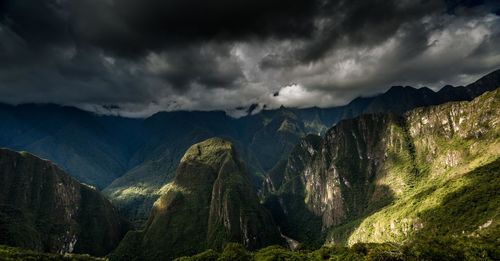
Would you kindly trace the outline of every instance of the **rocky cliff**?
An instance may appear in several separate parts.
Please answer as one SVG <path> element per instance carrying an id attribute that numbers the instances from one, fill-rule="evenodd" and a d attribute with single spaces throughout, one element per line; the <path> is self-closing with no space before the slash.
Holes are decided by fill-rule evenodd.
<path id="1" fill-rule="evenodd" d="M 467 229 L 470 233 L 480 225 L 497 222 L 494 213 L 498 213 L 498 206 L 492 206 L 480 215 L 474 214 L 475 208 L 483 208 L 489 205 L 487 198 L 477 196 L 485 184 L 473 188 L 463 197 L 476 200 L 478 204 L 459 207 L 450 205 L 446 198 L 471 182 L 487 178 L 491 179 L 489 197 L 497 200 L 499 196 L 497 192 L 500 185 L 497 180 L 499 151 L 500 90 L 486 93 L 470 102 L 454 102 L 437 106 L 414 109 L 401 116 L 386 114 L 365 115 L 351 120 L 342 121 L 326 133 L 324 137 L 308 136 L 299 143 L 288 159 L 271 172 L 270 182 L 274 191 L 268 198 L 268 204 L 279 219 L 284 234 L 304 242 L 313 242 L 324 235 L 329 242 L 388 241 L 402 240 L 415 231 L 443 225 L 446 219 L 432 222 L 422 217 L 431 209 L 444 209 L 461 210 L 470 214 L 466 222 L 458 223 L 456 229 Z"/>
<path id="2" fill-rule="evenodd" d="M 119 217 L 116 209 L 98 192 L 93 188 L 79 183 L 49 161 L 43 160 L 28 153 L 20 153 L 0 148 L 0 244 L 12 245 L 46 252 L 63 253 L 69 252 L 86 253 L 102 256 L 114 249 L 125 233 L 127 228 L 126 223 Z"/>
<path id="3" fill-rule="evenodd" d="M 129 233 L 112 257 L 119 260 L 132 259 L 144 259 L 148 260 L 171 259 L 177 256 L 196 253 L 208 248 L 219 249 L 229 242 L 240 242 L 250 249 L 254 249 L 265 246 L 283 242 L 271 216 L 260 204 L 257 196 L 250 183 L 250 178 L 238 156 L 232 143 L 218 138 L 212 138 L 190 147 L 181 160 L 174 180 L 162 188 L 163 194 L 155 203 L 146 227 L 143 231 Z"/>

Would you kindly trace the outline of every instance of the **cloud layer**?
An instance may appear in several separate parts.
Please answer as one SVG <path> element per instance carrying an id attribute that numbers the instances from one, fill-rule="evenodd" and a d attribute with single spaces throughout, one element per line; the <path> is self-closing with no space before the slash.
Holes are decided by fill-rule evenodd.
<path id="1" fill-rule="evenodd" d="M 235 109 L 258 103 L 273 108 L 283 105 L 292 107 L 327 106 L 341 105 L 358 96 L 369 96 L 383 91 L 394 85 L 428 86 L 436 89 L 447 83 L 459 85 L 468 83 L 482 75 L 500 67 L 500 5 L 492 1 L 448 1 L 318 0 L 262 0 L 246 1 L 208 0 L 7 0 L 0 3 L 0 102 L 12 103 L 45 102 L 73 105 L 100 112 L 117 112 L 131 116 L 145 116 L 160 110 L 225 110 L 236 115 L 243 111 Z"/>

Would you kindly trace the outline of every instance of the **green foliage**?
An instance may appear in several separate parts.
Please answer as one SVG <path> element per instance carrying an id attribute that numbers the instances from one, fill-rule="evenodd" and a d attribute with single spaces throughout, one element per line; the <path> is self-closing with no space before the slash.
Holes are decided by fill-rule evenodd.
<path id="1" fill-rule="evenodd" d="M 218 260 L 221 261 L 248 261 L 252 260 L 252 256 L 241 244 L 233 243 L 227 243 L 225 247 Z"/>
<path id="2" fill-rule="evenodd" d="M 325 245 L 318 249 L 308 251 L 304 250 L 292 251 L 279 246 L 272 246 L 264 248 L 252 253 L 245 250 L 242 245 L 233 243 L 229 244 L 220 255 L 211 250 L 202 253 L 191 257 L 183 257 L 177 260 L 188 261 L 219 260 L 244 260 L 267 261 L 293 261 L 305 260 L 318 261 L 322 260 L 371 261 L 402 261 L 433 260 L 440 261 L 465 260 L 469 261 L 482 260 L 484 261 L 500 259 L 500 251 L 496 235 L 470 237 L 466 236 L 455 237 L 451 236 L 425 237 L 418 237 L 405 244 L 385 243 L 358 243 L 348 247 L 337 245 Z"/>
<path id="3" fill-rule="evenodd" d="M 468 260 L 472 261 L 479 260 L 500 260 L 500 249 L 498 246 L 498 240 L 497 238 L 499 230 L 496 230 L 497 235 L 493 238 L 489 238 L 480 236 L 463 236 L 459 237 L 449 236 L 432 237 L 427 235 L 413 240 L 402 248 L 405 257 L 410 260 L 434 260 L 438 261 L 453 260 Z"/>
<path id="4" fill-rule="evenodd" d="M 221 254 L 211 249 L 210 249 L 203 252 L 190 257 L 188 257 L 186 256 L 174 259 L 176 261 L 216 261 L 219 259 L 220 255 Z"/>
<path id="5" fill-rule="evenodd" d="M 369 216 L 352 221 L 348 224 L 333 228 L 330 232 L 330 238 L 335 242 L 344 242 L 351 243 L 363 241 L 382 242 L 388 241 L 401 242 L 417 234 L 444 235 L 473 234 L 478 231 L 480 226 L 485 226 L 482 230 L 489 230 L 498 224 L 497 216 L 500 211 L 500 174 L 500 158 L 472 171 L 456 176 L 440 176 L 432 182 L 425 180 L 416 184 L 414 188 L 392 204 Z"/>
<path id="6" fill-rule="evenodd" d="M 305 255 L 299 252 L 297 252 L 291 251 L 280 246 L 270 246 L 265 248 L 261 249 L 254 254 L 253 260 L 262 261 L 282 261 L 280 260 L 298 261 L 305 259 Z"/>

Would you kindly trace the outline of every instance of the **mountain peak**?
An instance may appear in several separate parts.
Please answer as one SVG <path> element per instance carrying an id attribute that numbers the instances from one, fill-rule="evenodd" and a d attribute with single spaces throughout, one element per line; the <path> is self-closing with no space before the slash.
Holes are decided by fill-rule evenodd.
<path id="1" fill-rule="evenodd" d="M 207 164 L 213 163 L 223 155 L 227 153 L 232 153 L 234 149 L 232 142 L 226 140 L 218 137 L 214 137 L 193 145 L 189 148 L 181 159 L 181 163 L 188 161 L 195 161 Z"/>
<path id="2" fill-rule="evenodd" d="M 187 150 L 178 168 L 175 180 L 162 188 L 162 196 L 155 202 L 149 219 L 144 230 L 125 239 L 115 253 L 117 259 L 137 259 L 146 260 L 172 259 L 181 255 L 192 254 L 207 248 L 220 249 L 228 242 L 240 242 L 250 249 L 255 249 L 271 244 L 276 244 L 282 242 L 279 232 L 270 214 L 259 202 L 257 195 L 251 185 L 243 165 L 237 156 L 233 144 L 229 141 L 219 138 L 211 138 L 192 146 Z M 129 246 L 142 246 L 131 254 Z M 130 258 L 130 254 L 135 255 Z"/>

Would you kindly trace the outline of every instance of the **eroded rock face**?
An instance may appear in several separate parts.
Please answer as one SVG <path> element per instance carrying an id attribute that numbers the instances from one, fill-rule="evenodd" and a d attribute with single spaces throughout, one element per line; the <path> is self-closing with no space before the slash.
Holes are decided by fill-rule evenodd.
<path id="1" fill-rule="evenodd" d="M 5 149 L 0 149 L 0 228 L 1 234 L 0 243 L 48 252 L 61 253 L 73 252 L 82 253 L 89 253 L 93 255 L 105 255 L 115 247 L 124 235 L 127 227 L 114 208 L 102 195 L 93 188 L 80 184 L 49 161 L 43 160 L 27 153 L 19 153 Z"/>
<path id="2" fill-rule="evenodd" d="M 271 173 L 270 180 L 273 190 L 269 199 L 274 215 L 282 217 L 281 227 L 284 234 L 300 241 L 309 242 L 321 236 L 327 229 L 369 214 L 389 203 L 396 197 L 408 189 L 412 181 L 432 169 L 434 173 L 439 173 L 462 164 L 478 151 L 474 141 L 478 139 L 490 139 L 495 143 L 499 130 L 499 89 L 481 96 L 470 102 L 455 102 L 432 107 L 418 108 L 400 116 L 388 114 L 378 114 L 366 115 L 350 120 L 342 121 L 328 131 L 323 138 L 316 136 L 309 136 L 303 139 L 292 152 L 289 158 Z M 308 221 L 308 226 L 298 226 Z"/>
<path id="3" fill-rule="evenodd" d="M 357 119 L 343 121 L 327 132 L 324 138 L 310 136 L 303 140 L 292 153 L 284 169 L 283 182 L 279 185 L 280 204 L 291 223 L 299 217 L 292 217 L 297 214 L 302 215 L 304 211 L 321 219 L 320 227 L 311 227 L 307 228 L 317 232 L 316 237 L 321 237 L 321 231 L 332 226 L 340 224 L 348 219 L 362 214 L 371 207 L 389 202 L 395 192 L 389 190 L 384 183 L 384 178 L 389 175 L 387 167 L 393 163 L 392 154 L 409 156 L 412 148 L 408 145 L 408 136 L 405 132 L 404 123 L 400 117 L 392 115 L 377 114 L 363 116 Z M 309 236 L 304 233 L 292 230 L 290 236 L 303 241 L 313 237 L 314 233 Z M 302 211 L 297 211 L 297 197 L 303 202 Z M 406 182 L 402 178 L 400 183 Z"/>
<path id="4" fill-rule="evenodd" d="M 149 220 L 144 231 L 138 232 L 133 236 L 127 236 L 114 255 L 116 259 L 138 258 L 152 260 L 164 259 L 168 260 L 181 255 L 193 254 L 208 248 L 221 249 L 226 242 L 240 242 L 250 249 L 254 249 L 273 244 L 283 243 L 278 230 L 271 216 L 260 204 L 257 196 L 250 183 L 248 175 L 234 148 L 233 144 L 225 140 L 217 138 L 212 138 L 190 147 L 182 158 L 174 180 L 162 188 L 164 193 L 155 203 Z M 128 251 L 128 245 L 140 245 L 139 253 L 132 253 Z"/>

